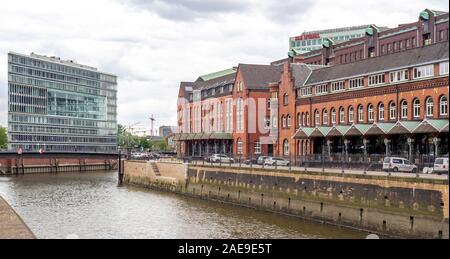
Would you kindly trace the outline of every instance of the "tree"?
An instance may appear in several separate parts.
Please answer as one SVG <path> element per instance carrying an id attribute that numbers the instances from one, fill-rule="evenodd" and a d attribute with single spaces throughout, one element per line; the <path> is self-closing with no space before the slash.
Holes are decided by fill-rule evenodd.
<path id="1" fill-rule="evenodd" d="M 161 151 L 159 152 L 166 151 L 167 151 L 168 147 L 167 143 L 165 143 L 167 142 L 163 140 L 161 141 L 154 141 L 152 142 L 153 146 L 152 150 L 157 151 Z"/>
<path id="2" fill-rule="evenodd" d="M 8 143 L 7 134 L 7 132 L 6 128 L 0 126 L 0 149 L 7 149 Z"/>

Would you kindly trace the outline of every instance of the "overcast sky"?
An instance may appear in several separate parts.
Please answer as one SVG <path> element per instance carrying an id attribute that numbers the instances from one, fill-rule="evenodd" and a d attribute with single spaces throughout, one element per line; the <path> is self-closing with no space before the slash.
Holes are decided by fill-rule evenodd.
<path id="1" fill-rule="evenodd" d="M 401 23 L 413 22 L 418 18 L 419 12 L 426 8 L 448 11 L 448 0 L 383 0 L 370 1 L 350 0 L 222 0 L 70 0 L 13 0 L 0 3 L 0 125 L 7 125 L 7 52 L 12 51 L 27 54 L 32 52 L 75 60 L 80 63 L 97 67 L 102 70 L 119 76 L 118 97 L 118 122 L 126 125 L 138 122 L 149 129 L 149 115 L 154 114 L 158 125 L 176 125 L 176 100 L 180 81 L 193 81 L 200 75 L 232 67 L 240 63 L 256 63 L 264 64 L 286 57 L 288 49 L 288 37 L 300 34 L 305 31 L 375 23 L 380 26 L 395 26 Z"/>

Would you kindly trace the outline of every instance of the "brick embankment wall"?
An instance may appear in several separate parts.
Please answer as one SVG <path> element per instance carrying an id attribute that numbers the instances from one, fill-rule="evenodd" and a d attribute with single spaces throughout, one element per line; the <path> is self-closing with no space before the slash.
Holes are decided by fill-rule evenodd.
<path id="1" fill-rule="evenodd" d="M 36 239 L 33 233 L 17 214 L 4 199 L 0 196 L 0 239 Z"/>
<path id="2" fill-rule="evenodd" d="M 284 172 L 267 169 L 247 169 L 204 166 L 189 166 L 188 170 L 183 164 L 157 164 L 162 177 L 168 177 L 174 179 L 172 183 L 159 180 L 149 163 L 136 163 L 130 162 L 125 167 L 125 177 L 129 183 L 157 189 L 167 190 L 191 196 L 243 206 L 255 209 L 276 212 L 327 223 L 366 231 L 394 237 L 429 238 L 449 238 L 449 191 L 448 181 L 400 178 L 391 178 L 371 176 L 354 176 L 332 175 L 310 172 Z"/>
<path id="3" fill-rule="evenodd" d="M 48 173 L 71 172 L 84 172 L 88 171 L 111 170 L 117 169 L 117 160 L 88 159 L 53 159 L 31 158 L 27 158 L 25 159 L 0 159 L 0 175 L 32 174 L 37 173 Z"/>

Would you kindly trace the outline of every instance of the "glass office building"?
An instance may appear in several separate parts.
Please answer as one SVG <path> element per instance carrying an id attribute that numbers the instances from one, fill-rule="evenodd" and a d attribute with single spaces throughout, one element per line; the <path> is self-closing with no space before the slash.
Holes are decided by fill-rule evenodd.
<path id="1" fill-rule="evenodd" d="M 67 61 L 54 57 L 48 57 L 35 54 L 25 55 L 14 53 L 8 53 L 8 137 L 10 150 L 16 150 L 20 148 L 25 151 L 36 151 L 40 150 L 60 152 L 111 152 L 116 150 L 117 146 L 117 76 L 100 72 L 95 68 L 78 64 L 74 61 Z"/>
<path id="2" fill-rule="evenodd" d="M 359 26 L 340 28 L 333 29 L 314 31 L 306 32 L 299 36 L 289 38 L 289 51 L 294 51 L 298 54 L 302 54 L 322 48 L 323 40 L 326 39 L 331 39 L 335 44 L 350 40 L 350 39 L 364 37 L 366 29 L 371 25 L 363 25 Z"/>

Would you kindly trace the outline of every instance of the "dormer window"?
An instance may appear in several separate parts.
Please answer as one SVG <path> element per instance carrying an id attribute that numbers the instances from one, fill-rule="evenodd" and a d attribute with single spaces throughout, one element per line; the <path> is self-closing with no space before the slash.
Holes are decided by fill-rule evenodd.
<path id="1" fill-rule="evenodd" d="M 338 81 L 340 82 L 335 82 L 331 83 L 331 90 L 332 92 L 336 92 L 345 90 L 344 81 Z"/>

